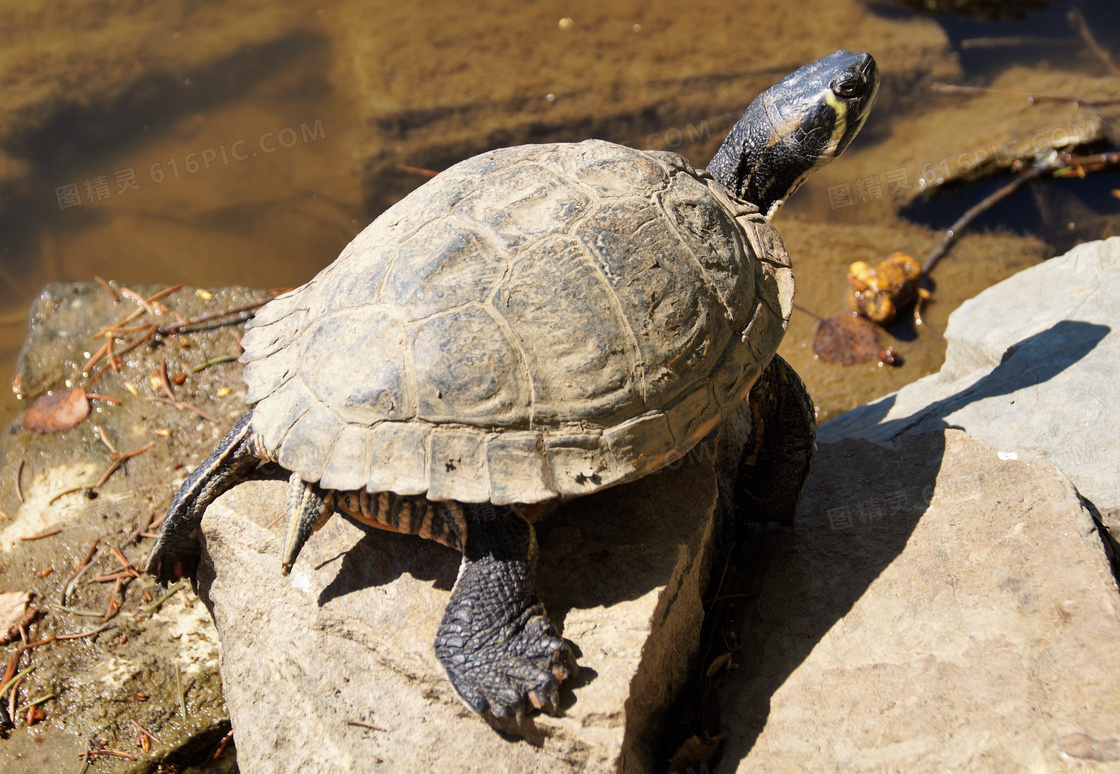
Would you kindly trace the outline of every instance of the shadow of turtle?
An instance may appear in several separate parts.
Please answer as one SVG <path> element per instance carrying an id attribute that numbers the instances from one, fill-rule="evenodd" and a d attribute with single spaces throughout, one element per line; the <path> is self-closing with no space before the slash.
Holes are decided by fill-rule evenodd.
<path id="1" fill-rule="evenodd" d="M 1051 379 L 1080 361 L 1111 331 L 1109 327 L 1074 321 L 1062 321 L 1007 348 L 997 367 L 965 389 L 931 404 L 913 416 L 883 422 L 895 400 L 893 396 L 864 408 L 865 427 L 876 423 L 894 441 L 890 447 L 850 437 L 822 444 L 799 505 L 794 531 L 764 536 L 755 595 L 741 607 L 742 659 L 737 680 L 742 689 L 735 697 L 734 719 L 738 726 L 723 752 L 720 771 L 731 771 L 750 753 L 769 719 L 773 695 L 903 550 L 930 503 L 944 457 L 944 430 L 954 429 L 948 418 L 965 405 L 1015 393 Z"/>

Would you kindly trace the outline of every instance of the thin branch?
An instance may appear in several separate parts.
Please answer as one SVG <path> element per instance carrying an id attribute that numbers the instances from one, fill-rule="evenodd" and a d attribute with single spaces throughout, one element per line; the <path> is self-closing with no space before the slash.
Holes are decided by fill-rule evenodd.
<path id="1" fill-rule="evenodd" d="M 1026 184 L 1050 170 L 1046 166 L 1039 166 L 1033 167 L 970 208 L 954 222 L 946 232 L 941 241 L 927 257 L 922 265 L 922 272 L 927 275 L 947 252 L 959 236 L 961 232 L 971 221 Z"/>
<path id="2" fill-rule="evenodd" d="M 254 311 L 267 303 L 271 298 L 237 307 L 205 314 L 196 317 L 162 326 L 158 329 L 161 335 L 167 335 L 178 332 L 187 327 L 250 311 Z M 238 320 L 232 322 L 242 322 Z"/>

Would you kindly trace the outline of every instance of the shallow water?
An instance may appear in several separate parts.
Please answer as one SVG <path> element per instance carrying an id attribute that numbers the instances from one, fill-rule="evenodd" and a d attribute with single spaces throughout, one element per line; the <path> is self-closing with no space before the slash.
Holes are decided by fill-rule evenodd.
<path id="1" fill-rule="evenodd" d="M 314 3 L 294 5 L 297 21 L 271 42 L 254 44 L 251 63 L 239 52 L 215 63 L 173 64 L 182 79 L 127 97 L 87 114 L 60 112 L 37 137 L 8 128 L 7 152 L 30 169 L 13 189 L 0 232 L 0 360 L 9 375 L 26 332 L 25 309 L 45 283 L 60 280 L 90 281 L 95 275 L 129 284 L 146 283 L 280 287 L 299 285 L 328 263 L 385 203 L 369 180 L 370 119 L 355 97 L 378 89 L 347 74 L 347 60 L 359 50 Z M 824 316 L 845 310 L 844 267 L 853 259 L 876 261 L 895 249 L 926 250 L 932 235 L 908 229 L 884 201 L 836 209 L 824 188 L 841 177 L 810 181 L 776 219 L 793 253 L 801 304 Z M 1072 4 L 1059 1 L 1021 21 L 984 22 L 949 16 L 934 17 L 950 41 L 937 55 L 967 83 L 983 83 L 1011 64 L 1040 65 L 1100 75 L 1106 72 L 1065 20 Z M 694 52 L 696 28 L 678 6 L 634 4 L 632 26 L 609 40 L 609 50 L 571 47 L 572 61 L 557 63 L 557 73 L 587 71 L 589 81 L 603 78 L 595 63 L 633 63 L 627 77 L 637 82 L 735 72 L 727 62 L 707 62 L 695 53 L 675 59 L 677 50 Z M 907 361 L 895 370 L 872 364 L 843 368 L 818 362 L 810 354 L 813 319 L 796 313 L 782 351 L 801 370 L 822 407 L 822 419 L 938 369 L 944 348 L 935 336 L 899 329 L 893 342 Z M 1069 245 L 1052 242 L 976 242 L 965 260 L 946 260 L 937 271 L 937 295 L 925 314 L 930 327 L 943 331 L 951 308 L 993 282 Z M 549 127 L 550 132 L 680 150 L 701 166 L 730 119 L 700 112 L 684 124 L 658 125 L 657 115 L 676 115 L 661 104 L 647 121 Z M 497 62 L 493 84 L 474 84 L 478 94 L 494 93 L 494 111 L 484 101 L 468 106 L 478 137 L 441 146 L 444 157 L 461 147 L 476 153 L 499 137 L 508 105 L 501 73 L 522 67 L 517 48 L 494 41 L 487 51 Z M 429 77 L 423 67 L 453 58 L 454 30 L 438 41 L 418 39 L 391 64 L 397 76 L 412 69 L 416 103 L 438 102 L 440 72 Z M 790 41 L 826 53 L 848 43 L 782 3 L 747 4 Z M 1109 234 L 1120 203 L 1110 192 L 1120 186 L 1115 173 L 1102 173 L 1086 181 L 1068 181 L 1051 188 L 1067 190 L 1104 222 L 1099 230 Z M 1042 227 L 1037 194 L 1023 191 L 980 220 L 976 227 L 1031 234 Z M 923 94 L 885 96 L 854 147 L 872 153 L 900 117 L 924 109 Z M 992 187 L 985 183 L 907 211 L 914 220 L 941 229 Z M 1102 46 L 1120 53 L 1120 28 L 1108 20 L 1112 3 L 1101 0 L 1078 4 Z M 35 16 L 49 31 L 18 20 L 0 28 L 0 37 L 65 39 L 66 7 L 57 18 Z M 439 152 L 413 158 L 407 126 L 396 133 L 397 145 L 377 149 L 394 164 L 436 165 Z M 134 46 L 136 28 L 106 18 L 98 46 Z M 869 19 L 906 21 L 926 18 L 891 2 L 871 2 Z M 602 19 L 591 2 L 556 5 L 555 20 L 571 16 L 577 32 L 584 19 Z M 405 41 L 411 33 L 404 12 L 393 4 L 366 3 L 366 14 L 396 14 Z M 169 59 L 183 40 L 177 28 L 160 29 L 158 21 L 143 34 L 166 34 Z M 227 13 L 230 37 L 255 20 Z M 5 389 L 0 404 L 6 420 L 21 408 Z M 520 5 L 478 9 L 483 31 L 486 13 L 516 14 Z M 611 115 L 615 105 L 606 92 L 592 114 Z M 463 35 L 464 52 L 478 49 L 478 40 Z M 876 168 L 890 171 L 895 160 L 885 155 Z M 428 14 L 443 14 L 441 3 L 429 3 Z M 406 187 L 423 181 L 402 175 Z M 523 13 L 549 16 L 536 6 Z"/>

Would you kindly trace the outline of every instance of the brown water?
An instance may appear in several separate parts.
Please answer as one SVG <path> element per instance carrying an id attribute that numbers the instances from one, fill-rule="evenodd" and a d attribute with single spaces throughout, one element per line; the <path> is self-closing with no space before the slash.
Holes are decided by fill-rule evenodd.
<path id="1" fill-rule="evenodd" d="M 447 2 L 411 8 L 389 3 L 341 4 L 327 8 L 299 2 L 275 18 L 267 6 L 246 1 L 193 14 L 137 8 L 113 18 L 71 3 L 52 11 L 10 10 L 0 32 L 26 66 L 7 65 L 9 84 L 58 78 L 52 46 L 61 49 L 75 80 L 69 108 L 65 90 L 4 118 L 2 145 L 23 170 L 12 186 L 0 240 L 0 360 L 9 374 L 26 332 L 25 309 L 45 283 L 61 280 L 114 279 L 126 284 L 295 286 L 326 265 L 381 208 L 423 178 L 395 170 L 395 164 L 440 167 L 504 140 L 600 137 L 634 145 L 676 149 L 703 165 L 739 109 L 761 88 L 797 65 L 842 46 L 872 49 L 885 73 L 880 105 L 849 155 L 804 188 L 777 218 L 798 272 L 799 303 L 825 316 L 844 310 L 846 263 L 858 259 L 876 262 L 897 248 L 923 255 L 937 235 L 900 220 L 897 201 L 882 192 L 889 174 L 901 168 L 889 141 L 896 122 L 937 107 L 925 88 L 933 78 L 982 83 L 1013 63 L 1060 68 L 1097 76 L 1106 72 L 1064 20 L 1070 4 L 1057 2 L 1024 22 L 989 23 L 919 15 L 892 3 L 749 3 L 736 11 L 719 11 L 719 4 L 628 3 L 608 10 L 590 2 L 523 5 L 498 2 L 467 11 Z M 938 369 L 944 348 L 934 335 L 896 330 L 901 338 L 883 337 L 904 353 L 906 364 L 893 370 L 873 364 L 843 368 L 814 361 L 810 351 L 813 318 L 796 313 L 783 348 L 818 397 L 823 419 Z M 967 259 L 945 261 L 937 272 L 937 295 L 925 314 L 930 327 L 943 331 L 950 311 L 964 299 L 1055 251 L 1037 239 L 1007 233 L 968 242 Z M 981 225 L 1023 232 L 1038 225 L 1026 193 Z M 1081 6 L 1102 44 L 1120 52 L 1120 31 L 1105 22 L 1111 4 L 1103 0 Z M 962 192 L 922 218 L 940 229 L 976 199 Z M 1090 198 L 1097 215 L 1116 213 L 1115 174 Z M 837 208 L 832 191 L 849 182 L 865 200 Z M 0 406 L 8 420 L 20 407 L 5 388 Z M 709 111 L 690 103 L 697 93 L 714 95 Z M 879 193 L 858 186 L 875 170 Z M 1004 39 L 1004 44 L 961 44 L 980 37 Z M 485 58 L 487 78 L 472 69 Z M 543 46 L 550 65 L 536 63 Z M 727 61 L 738 46 L 743 61 Z"/>

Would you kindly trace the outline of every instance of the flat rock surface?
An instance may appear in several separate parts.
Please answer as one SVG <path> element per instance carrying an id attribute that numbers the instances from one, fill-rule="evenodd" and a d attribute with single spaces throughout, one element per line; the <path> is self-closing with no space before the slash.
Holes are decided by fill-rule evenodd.
<path id="1" fill-rule="evenodd" d="M 574 643 L 582 673 L 561 691 L 563 717 L 537 716 L 514 737 L 502 736 L 460 704 L 433 653 L 432 642 L 459 565 L 459 554 L 432 542 L 361 526 L 338 515 L 310 540 L 289 577 L 280 575 L 281 525 L 266 528 L 282 511 L 286 481 L 250 481 L 231 490 L 209 508 L 203 522 L 205 552 L 198 587 L 211 609 L 221 638 L 223 687 L 236 735 L 241 772 L 364 771 L 372 761 L 400 771 L 447 770 L 489 772 L 641 772 L 654 770 L 664 712 L 684 679 L 697 644 L 719 505 L 716 467 L 723 456 L 710 437 L 674 469 L 571 503 L 537 525 L 540 547 L 539 594 L 564 637 Z"/>
<path id="2" fill-rule="evenodd" d="M 1067 254 L 1021 272 L 969 300 L 951 315 L 946 335 L 949 345 L 943 370 L 823 425 L 819 435 L 821 442 L 836 442 L 844 438 L 862 438 L 886 445 L 905 435 L 948 427 L 960 428 L 1006 455 L 1025 460 L 1046 459 L 1068 476 L 1080 492 L 1102 512 L 1120 504 L 1120 478 L 1116 474 L 1118 461 L 1115 441 L 1120 421 L 1120 335 L 1113 329 L 1120 316 L 1120 238 L 1082 244 Z"/>
<path id="3" fill-rule="evenodd" d="M 744 635 L 744 663 L 722 692 L 727 742 L 717 772 L 926 772 L 969 771 L 1001 772 L 1116 771 L 1120 760 L 1120 691 L 1114 678 L 1120 669 L 1120 598 L 1093 521 L 1067 480 L 1048 463 L 1002 460 L 993 448 L 952 430 L 901 435 L 892 451 L 861 439 L 821 445 L 800 507 L 797 533 L 772 539 L 770 561 Z"/>

